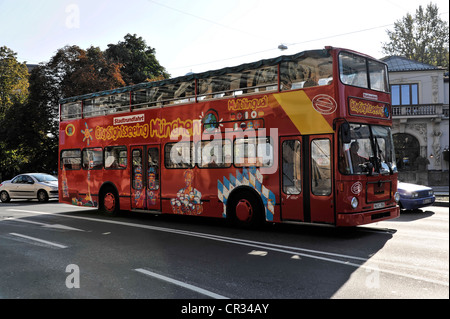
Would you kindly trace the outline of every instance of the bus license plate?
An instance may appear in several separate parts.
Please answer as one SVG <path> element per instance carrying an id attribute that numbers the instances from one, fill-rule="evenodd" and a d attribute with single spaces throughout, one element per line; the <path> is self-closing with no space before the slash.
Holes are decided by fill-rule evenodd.
<path id="1" fill-rule="evenodd" d="M 383 208 L 385 207 L 385 203 L 383 202 L 379 203 L 375 203 L 374 205 L 374 209 L 378 209 Z"/>

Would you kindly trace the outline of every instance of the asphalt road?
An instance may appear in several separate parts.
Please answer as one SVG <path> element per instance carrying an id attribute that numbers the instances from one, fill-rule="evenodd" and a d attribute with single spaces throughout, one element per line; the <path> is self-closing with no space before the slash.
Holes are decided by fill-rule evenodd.
<path id="1" fill-rule="evenodd" d="M 210 312 L 212 308 L 196 308 L 210 299 L 231 300 L 216 307 L 215 313 L 241 312 L 239 300 L 263 313 L 265 304 L 270 304 L 271 299 L 334 299 L 449 298 L 449 207 L 432 207 L 416 212 L 402 212 L 400 218 L 349 230 L 326 227 L 298 225 L 267 225 L 257 231 L 234 228 L 225 224 L 222 220 L 168 216 L 158 216 L 128 213 L 114 218 L 105 217 L 94 210 L 52 202 L 45 204 L 23 201 L 13 201 L 7 204 L 0 202 L 0 299 L 82 299 L 86 298 L 119 299 L 177 299 L 178 303 L 174 312 Z"/>

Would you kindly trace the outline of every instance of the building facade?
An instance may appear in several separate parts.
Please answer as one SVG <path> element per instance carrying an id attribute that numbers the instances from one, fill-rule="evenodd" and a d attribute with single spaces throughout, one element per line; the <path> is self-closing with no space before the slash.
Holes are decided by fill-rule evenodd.
<path id="1" fill-rule="evenodd" d="M 449 158 L 449 84 L 448 73 L 445 69 L 407 59 L 403 57 L 394 56 L 381 59 L 388 64 L 389 76 L 392 94 L 394 143 L 396 150 L 397 165 L 399 170 L 399 179 L 403 181 L 432 186 L 448 186 Z"/>

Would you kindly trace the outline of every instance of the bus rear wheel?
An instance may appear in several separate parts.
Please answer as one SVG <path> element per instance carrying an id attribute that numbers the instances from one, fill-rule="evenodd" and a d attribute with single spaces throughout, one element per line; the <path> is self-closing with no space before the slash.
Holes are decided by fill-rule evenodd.
<path id="1" fill-rule="evenodd" d="M 105 214 L 114 216 L 118 214 L 120 210 L 119 207 L 120 207 L 119 202 L 119 198 L 116 192 L 113 188 L 107 188 L 101 193 L 100 200 L 100 211 Z"/>
<path id="2" fill-rule="evenodd" d="M 229 208 L 228 214 L 231 221 L 238 226 L 242 227 L 251 228 L 259 226 L 263 220 L 263 207 L 260 201 L 256 195 L 252 192 L 247 190 L 239 190 L 239 193 L 235 195 L 229 204 L 228 202 Z"/>

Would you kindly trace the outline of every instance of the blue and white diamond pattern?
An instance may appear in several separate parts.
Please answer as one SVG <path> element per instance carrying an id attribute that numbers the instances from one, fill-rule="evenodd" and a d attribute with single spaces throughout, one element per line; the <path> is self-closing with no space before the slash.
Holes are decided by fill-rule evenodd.
<path id="1" fill-rule="evenodd" d="M 241 172 L 238 168 L 235 175 L 230 174 L 228 178 L 224 176 L 222 181 L 218 180 L 218 199 L 223 202 L 223 212 L 222 216 L 226 218 L 226 206 L 229 195 L 234 188 L 243 185 L 251 187 L 261 196 L 263 204 L 265 208 L 266 221 L 273 221 L 274 211 L 274 206 L 276 202 L 275 194 L 262 184 L 263 176 L 257 168 L 253 167 L 249 168 L 243 168 Z"/>

